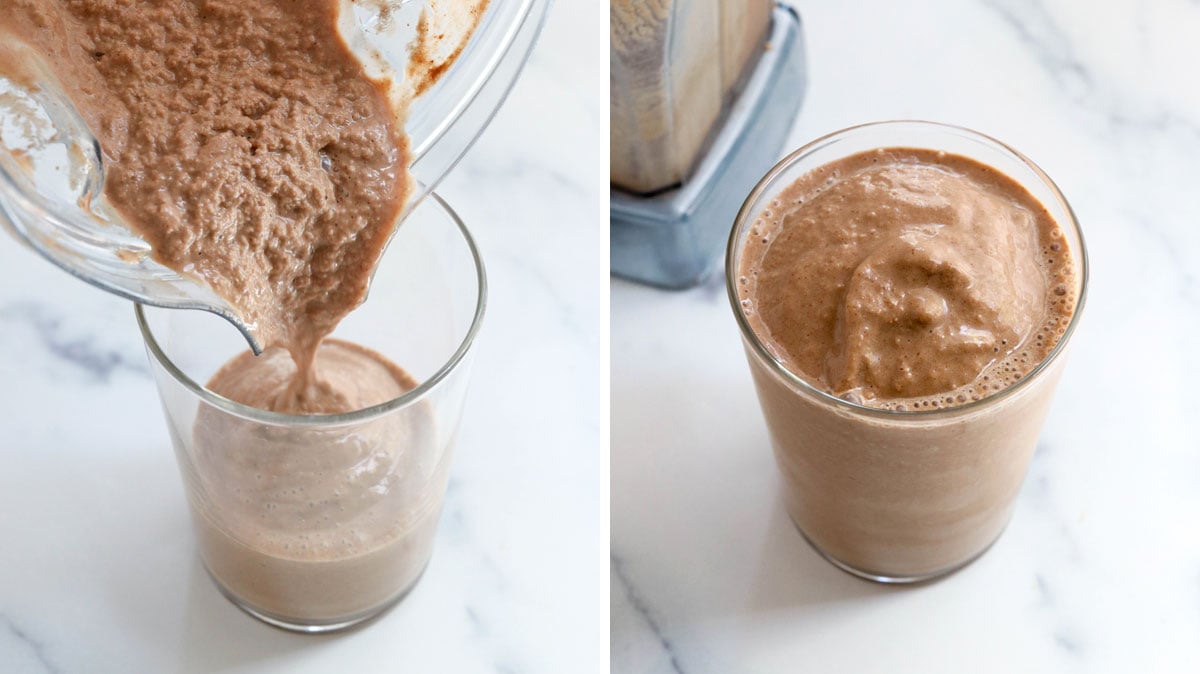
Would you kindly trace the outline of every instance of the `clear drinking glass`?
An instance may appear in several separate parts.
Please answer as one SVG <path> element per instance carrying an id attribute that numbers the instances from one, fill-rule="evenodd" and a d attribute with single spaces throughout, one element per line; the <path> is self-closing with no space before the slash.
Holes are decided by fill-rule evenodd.
<path id="1" fill-rule="evenodd" d="M 878 582 L 919 582 L 953 572 L 982 554 L 999 536 L 1009 520 L 1065 360 L 1064 355 L 1082 313 L 1087 287 L 1088 265 L 1082 233 L 1068 203 L 1048 176 L 1028 159 L 999 141 L 967 129 L 927 122 L 899 121 L 869 124 L 838 131 L 806 145 L 778 163 L 750 193 L 736 219 L 726 254 L 727 287 L 782 477 L 784 502 L 795 525 L 820 554 L 845 571 Z M 850 155 L 880 147 L 908 147 L 941 150 L 969 157 L 999 170 L 1020 183 L 1048 209 L 1064 233 L 1075 270 L 1077 304 L 1069 323 L 1058 328 L 1059 342 L 1050 354 L 1018 382 L 981 400 L 946 409 L 895 411 L 863 406 L 826 393 L 780 365 L 753 331 L 738 298 L 736 286 L 741 253 L 752 224 L 780 191 L 811 170 Z"/>
<path id="2" fill-rule="evenodd" d="M 339 415 L 291 416 L 244 406 L 212 392 L 204 385 L 224 363 L 247 349 L 246 341 L 226 322 L 207 312 L 170 310 L 138 305 L 136 309 L 187 494 L 203 563 L 224 594 L 245 611 L 270 624 L 299 631 L 318 632 L 344 628 L 375 616 L 399 600 L 416 583 L 428 561 L 446 486 L 450 457 L 468 383 L 471 348 L 484 312 L 487 291 L 483 266 L 471 236 L 454 212 L 435 194 L 421 203 L 399 227 L 376 270 L 369 299 L 345 319 L 332 336 L 369 348 L 407 371 L 418 385 L 399 397 L 366 409 Z"/>

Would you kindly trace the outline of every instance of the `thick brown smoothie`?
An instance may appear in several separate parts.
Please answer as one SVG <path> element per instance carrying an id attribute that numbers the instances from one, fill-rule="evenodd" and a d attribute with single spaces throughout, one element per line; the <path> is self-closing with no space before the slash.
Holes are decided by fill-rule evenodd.
<path id="1" fill-rule="evenodd" d="M 1044 206 L 1015 180 L 973 159 L 931 150 L 888 148 L 853 155 L 809 172 L 776 195 L 751 226 L 738 263 L 737 294 L 743 316 L 773 361 L 815 389 L 866 408 L 837 404 L 797 385 L 748 348 L 752 370 L 785 480 L 785 499 L 791 516 L 817 547 L 844 564 L 881 577 L 920 577 L 953 568 L 985 549 L 1007 522 L 1015 493 L 1020 486 L 1061 366 L 1061 360 L 1030 385 L 993 404 L 971 405 L 1020 381 L 1050 354 L 1072 318 L 1080 286 L 1065 234 Z"/>
<path id="2" fill-rule="evenodd" d="M 407 105 L 450 67 L 481 17 L 488 0 L 463 0 L 446 9 L 438 1 L 421 16 L 402 90 L 368 76 L 337 30 L 340 0 L 11 0 L 0 15 L 0 40 L 23 44 L 42 57 L 101 145 L 105 167 L 104 199 L 150 246 L 158 262 L 209 285 L 237 309 L 267 351 L 256 359 L 249 351 L 228 362 L 207 385 L 219 395 L 259 409 L 298 415 L 349 413 L 396 398 L 418 385 L 408 374 L 375 352 L 324 337 L 365 298 L 370 277 L 410 193 L 408 140 L 402 129 Z M 335 622 L 371 611 L 410 587 L 427 561 L 446 479 L 446 438 L 437 438 L 428 404 L 417 403 L 368 421 L 319 427 L 249 420 L 202 404 L 192 433 L 195 466 L 182 459 L 205 563 L 223 586 L 256 610 L 283 620 Z M 0 68 L 20 69 L 13 50 L 0 50 Z"/>
<path id="3" fill-rule="evenodd" d="M 336 1 L 152 0 L 134 3 L 105 0 L 19 0 L 0 22 L 43 54 L 101 145 L 105 160 L 105 197 L 150 245 L 157 261 L 205 282 L 238 309 L 264 345 L 288 347 L 305 370 L 317 344 L 365 295 L 371 271 L 389 237 L 408 190 L 406 137 L 385 95 L 386 83 L 371 82 L 336 30 Z"/>

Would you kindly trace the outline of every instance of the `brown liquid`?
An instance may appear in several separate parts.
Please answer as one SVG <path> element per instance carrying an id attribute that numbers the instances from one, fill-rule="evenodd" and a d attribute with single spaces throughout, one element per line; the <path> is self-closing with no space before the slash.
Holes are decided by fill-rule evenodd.
<path id="1" fill-rule="evenodd" d="M 449 451 L 445 438 L 439 439 L 431 407 L 424 401 L 373 418 L 344 425 L 313 428 L 263 424 L 203 404 L 194 425 L 194 473 L 188 477 L 199 484 L 189 491 L 202 555 L 213 576 L 225 587 L 256 610 L 289 620 L 348 621 L 389 602 L 416 582 L 430 555 L 447 476 Z M 341 340 L 326 339 L 313 360 L 317 378 L 339 394 L 324 413 L 364 408 L 390 401 L 418 386 L 416 379 L 375 352 Z M 278 350 L 256 357 L 247 352 L 226 364 L 209 382 L 209 388 L 243 404 L 259 408 L 270 407 L 286 393 L 296 367 L 286 353 Z"/>
<path id="2" fill-rule="evenodd" d="M 1074 312 L 1076 283 L 1063 232 L 1044 207 L 1022 186 L 996 170 L 967 158 L 929 150 L 892 148 L 858 154 L 809 172 L 779 195 L 752 228 L 740 262 L 739 297 L 756 334 L 785 367 L 824 391 L 862 404 L 895 409 L 926 409 L 947 407 L 981 399 L 1020 379 L 1053 349 Z"/>
<path id="3" fill-rule="evenodd" d="M 781 192 L 752 227 L 739 262 L 738 297 L 756 337 L 785 369 L 819 390 L 878 409 L 874 414 L 840 406 L 798 386 L 747 343 L 748 358 L 784 482 L 783 498 L 790 516 L 818 549 L 843 564 L 870 575 L 912 579 L 934 576 L 971 560 L 995 540 L 1007 523 L 1064 361 L 1061 357 L 1012 395 L 977 406 L 963 405 L 993 395 L 1029 374 L 1060 341 L 1075 309 L 1080 284 L 1066 238 L 1047 210 L 1016 181 L 972 159 L 925 150 L 890 148 L 855 155 L 814 170 Z M 885 412 L 937 410 L 933 416 Z"/>
<path id="4" fill-rule="evenodd" d="M 388 239 L 407 193 L 408 141 L 384 94 L 386 84 L 370 81 L 336 30 L 337 3 L 333 0 L 295 3 L 285 0 L 154 0 L 132 3 L 97 0 L 19 0 L 0 22 L 43 53 L 98 140 L 105 155 L 105 196 L 165 266 L 202 280 L 238 309 L 264 345 L 289 348 L 304 376 L 318 342 L 365 296 L 370 273 Z M 292 394 L 298 399 L 312 395 L 313 381 L 301 376 Z"/>

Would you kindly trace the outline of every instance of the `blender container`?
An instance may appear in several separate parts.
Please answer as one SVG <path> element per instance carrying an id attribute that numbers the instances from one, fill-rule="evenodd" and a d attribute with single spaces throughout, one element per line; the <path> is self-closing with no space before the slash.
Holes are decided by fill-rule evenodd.
<path id="1" fill-rule="evenodd" d="M 239 328 L 257 353 L 260 348 L 242 323 L 235 308 L 204 285 L 154 261 L 148 243 L 133 234 L 103 199 L 104 161 L 99 145 L 47 70 L 39 67 L 36 56 L 30 51 L 29 66 L 37 75 L 33 84 L 0 73 L 0 224 L 18 239 L 66 271 L 98 287 L 137 302 L 169 308 L 201 309 L 223 316 Z M 533 48 L 550 0 L 492 0 L 470 39 L 449 70 L 426 92 L 411 102 L 405 127 L 412 144 L 411 172 L 417 185 L 404 215 L 430 194 L 476 139 L 505 99 Z M 365 3 L 342 0 L 339 31 L 370 74 L 404 77 L 419 14 L 426 9 L 433 29 L 445 33 L 465 24 L 442 4 L 394 0 Z M 402 89 L 406 83 L 399 78 L 395 86 Z"/>
<path id="2" fill-rule="evenodd" d="M 711 273 L 723 249 L 725 236 L 745 195 L 776 160 L 800 106 L 806 84 L 804 46 L 800 18 L 793 8 L 763 0 L 652 0 L 645 2 L 613 1 L 611 69 L 611 139 L 610 246 L 612 274 L 659 287 L 678 289 L 697 285 Z"/>

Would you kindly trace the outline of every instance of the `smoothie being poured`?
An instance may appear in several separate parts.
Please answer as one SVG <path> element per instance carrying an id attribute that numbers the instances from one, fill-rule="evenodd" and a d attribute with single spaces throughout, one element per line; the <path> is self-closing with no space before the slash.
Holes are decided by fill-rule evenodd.
<path id="1" fill-rule="evenodd" d="M 416 395 L 402 404 L 377 409 L 417 389 L 421 382 L 377 351 L 329 336 L 342 318 L 364 300 L 374 268 L 416 191 L 409 175 L 410 151 L 403 124 L 409 101 L 430 87 L 456 58 L 483 13 L 487 0 L 425 0 L 401 83 L 373 79 L 363 62 L 350 50 L 338 27 L 353 4 L 348 0 L 9 0 L 0 14 L 0 75 L 40 58 L 100 144 L 104 167 L 103 215 L 114 212 L 149 244 L 157 262 L 207 285 L 234 307 L 265 351 L 236 354 L 212 374 L 206 387 L 227 401 L 164 398 L 205 567 L 232 601 L 267 623 L 303 631 L 338 630 L 377 614 L 413 588 L 429 560 L 446 485 L 453 431 L 440 424 L 438 401 Z M 281 418 L 224 405 L 228 401 L 275 412 L 311 415 L 364 411 L 352 418 L 314 419 Z M 357 0 L 371 3 L 383 23 L 399 0 Z"/>
<path id="2" fill-rule="evenodd" d="M 264 348 L 287 349 L 295 374 L 284 379 L 283 390 L 265 392 L 246 403 L 288 413 L 348 412 L 352 401 L 317 375 L 313 363 L 322 339 L 365 297 L 370 276 L 411 193 L 409 145 L 402 126 L 408 96 L 394 94 L 389 81 L 371 80 L 338 31 L 339 1 L 150 0 L 134 3 L 105 0 L 16 0 L 0 17 L 0 36 L 29 46 L 44 59 L 102 147 L 105 168 L 104 199 L 151 248 L 157 262 L 208 285 L 233 306 Z M 428 58 L 430 35 L 423 21 L 407 76 L 410 86 L 421 91 L 450 63 Z M 486 1 L 462 2 L 477 21 Z"/>

